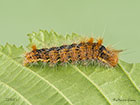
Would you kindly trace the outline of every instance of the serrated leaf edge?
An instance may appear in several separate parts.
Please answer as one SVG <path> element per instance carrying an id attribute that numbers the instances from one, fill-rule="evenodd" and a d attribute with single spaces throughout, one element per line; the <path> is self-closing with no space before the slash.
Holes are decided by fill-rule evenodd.
<path id="1" fill-rule="evenodd" d="M 0 53 L 10 59 L 15 63 L 20 66 L 21 66 L 26 69 L 30 71 L 32 73 L 38 77 L 42 80 L 44 81 L 57 91 L 70 105 L 75 105 L 73 104 L 72 103 L 61 91 L 48 81 L 36 73 L 34 72 L 30 69 L 26 67 L 21 65 L 21 64 L 17 62 L 7 55 L 0 51 Z M 18 93 L 18 92 L 17 91 L 17 93 Z M 19 94 L 20 94 L 20 93 L 19 92 Z"/>

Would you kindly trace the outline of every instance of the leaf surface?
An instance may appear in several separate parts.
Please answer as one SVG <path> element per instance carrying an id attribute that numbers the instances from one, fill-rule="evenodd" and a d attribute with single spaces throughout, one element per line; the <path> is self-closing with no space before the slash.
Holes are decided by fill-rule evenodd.
<path id="1" fill-rule="evenodd" d="M 27 67 L 23 66 L 24 54 L 28 51 L 21 47 L 17 47 L 13 45 L 6 44 L 5 46 L 0 46 L 0 98 L 0 105 L 111 105 L 140 105 L 140 63 L 134 64 L 130 64 L 120 60 L 118 65 L 114 68 L 108 68 L 103 66 L 95 65 L 89 65 L 85 66 L 81 65 L 72 65 L 72 64 L 53 66 L 55 67 L 50 67 L 41 63 L 34 65 L 27 66 Z M 77 42 L 82 37 L 74 33 L 71 35 L 62 36 L 52 31 L 50 32 L 42 30 L 38 33 L 28 34 L 29 39 L 30 43 L 28 47 L 29 49 L 31 45 L 36 44 L 38 48 L 46 47 L 57 46 L 64 44 L 69 44 L 73 42 Z"/>

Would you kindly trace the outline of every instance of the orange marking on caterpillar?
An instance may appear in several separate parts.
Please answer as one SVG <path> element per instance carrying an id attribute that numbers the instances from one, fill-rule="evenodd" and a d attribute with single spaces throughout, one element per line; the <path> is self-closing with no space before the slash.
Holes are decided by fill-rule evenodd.
<path id="1" fill-rule="evenodd" d="M 32 49 L 34 51 L 37 49 L 35 44 L 34 46 L 33 44 Z"/>
<path id="2" fill-rule="evenodd" d="M 104 40 L 100 38 L 98 41 L 93 43 L 93 38 L 91 38 L 87 41 L 78 43 L 79 44 L 74 43 L 70 45 L 63 45 L 58 47 L 54 47 L 48 48 L 37 49 L 35 45 L 32 46 L 32 51 L 25 54 L 25 58 L 24 63 L 25 66 L 30 63 L 38 62 L 39 61 L 43 62 L 50 63 L 50 65 L 52 65 L 58 63 L 58 62 L 63 63 L 67 63 L 69 62 L 74 63 L 78 61 L 84 61 L 88 60 L 99 61 L 102 63 L 104 63 L 112 67 L 115 67 L 117 65 L 118 61 L 118 54 L 123 51 L 121 50 L 115 50 L 110 48 L 106 48 L 106 47 L 102 45 L 103 41 Z"/>
<path id="3" fill-rule="evenodd" d="M 91 44 L 92 44 L 94 39 L 92 38 L 91 38 L 87 41 Z"/>

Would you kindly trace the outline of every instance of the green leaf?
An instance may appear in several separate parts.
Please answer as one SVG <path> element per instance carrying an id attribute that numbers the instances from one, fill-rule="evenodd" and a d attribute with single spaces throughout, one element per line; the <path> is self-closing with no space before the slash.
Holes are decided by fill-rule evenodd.
<path id="1" fill-rule="evenodd" d="M 130 64 L 120 60 L 118 65 L 114 68 L 108 68 L 103 66 L 95 65 L 87 65 L 87 66 L 67 64 L 68 65 L 61 65 L 50 67 L 41 63 L 35 65 L 31 65 L 27 67 L 23 66 L 24 55 L 26 51 L 25 51 L 23 47 L 17 47 L 13 45 L 6 44 L 5 46 L 0 46 L 0 105 L 111 105 L 140 105 L 140 63 L 134 64 Z M 38 48 L 46 47 L 57 46 L 64 44 L 68 44 L 79 41 L 82 37 L 74 33 L 71 35 L 62 36 L 52 31 L 50 32 L 41 30 L 37 33 L 28 34 L 30 43 L 28 47 L 34 44 L 36 44 Z"/>

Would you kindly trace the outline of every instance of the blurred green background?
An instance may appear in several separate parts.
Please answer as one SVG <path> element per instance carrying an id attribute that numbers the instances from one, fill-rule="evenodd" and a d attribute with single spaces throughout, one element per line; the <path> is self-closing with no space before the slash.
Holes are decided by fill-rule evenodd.
<path id="1" fill-rule="evenodd" d="M 53 30 L 61 34 L 65 34 L 74 32 L 79 34 L 86 35 L 91 35 L 94 37 L 103 36 L 105 45 L 113 45 L 114 48 L 121 49 L 125 49 L 125 51 L 120 54 L 120 58 L 125 61 L 130 62 L 140 62 L 140 29 L 139 31 L 140 25 L 140 0 L 0 0 L 0 43 L 4 44 L 7 42 L 12 44 L 21 45 L 27 45 L 28 41 L 26 34 L 30 33 L 34 31 L 37 32 L 41 29 Z"/>

